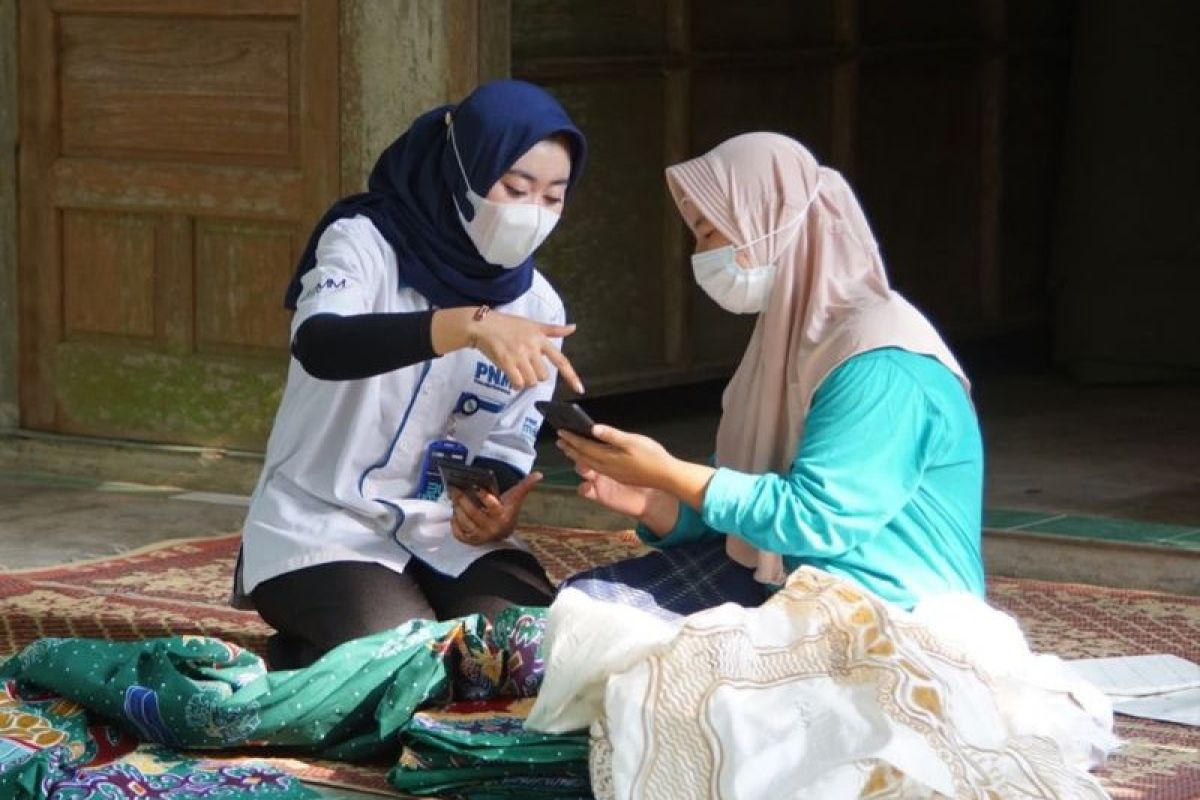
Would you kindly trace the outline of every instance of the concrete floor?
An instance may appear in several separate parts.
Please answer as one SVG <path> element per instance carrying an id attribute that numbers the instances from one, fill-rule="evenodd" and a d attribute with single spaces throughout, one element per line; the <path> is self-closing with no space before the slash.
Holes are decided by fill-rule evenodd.
<path id="1" fill-rule="evenodd" d="M 1055 376 L 1005 375 L 977 380 L 975 394 L 981 417 L 987 453 L 986 503 L 988 507 L 1071 513 L 1200 526 L 1200 387 L 1085 387 Z M 221 487 L 223 493 L 185 492 L 192 472 L 163 468 L 171 486 L 148 482 L 147 469 L 177 459 L 213 460 L 210 453 L 190 454 L 185 447 L 141 455 L 126 446 L 105 458 L 71 456 L 60 440 L 53 443 L 49 457 L 0 439 L 0 566 L 14 569 L 108 555 L 158 540 L 238 530 L 254 472 L 241 455 L 230 486 L 203 475 L 194 483 Z M 601 398 L 587 404 L 593 418 L 652 435 L 681 456 L 702 460 L 709 454 L 717 423 L 719 387 L 709 386 L 623 398 Z M 565 501 L 562 494 L 548 494 L 529 508 L 535 516 L 557 515 L 552 522 L 588 521 L 587 507 Z M 564 471 L 566 463 L 548 435 L 539 442 L 539 467 Z M 121 464 L 128 462 L 140 483 L 119 483 Z M 601 514 L 593 516 L 603 528 L 624 523 Z"/>
<path id="2" fill-rule="evenodd" d="M 1200 387 L 1088 387 L 1050 376 L 1017 376 L 981 380 L 977 394 L 985 440 L 988 465 L 986 502 L 989 507 L 1073 513 L 1200 526 Z"/>
<path id="3" fill-rule="evenodd" d="M 179 490 L 130 484 L 74 481 L 55 476 L 0 472 L 0 569 L 32 568 L 115 554 L 167 539 L 212 535 L 239 530 L 245 511 L 244 505 L 179 500 Z"/>
<path id="4" fill-rule="evenodd" d="M 1200 526 L 1200 387 L 1084 387 L 1059 377 L 1027 374 L 987 377 L 977 380 L 975 395 L 985 435 L 988 463 L 986 498 L 988 507 L 1072 513 Z M 145 452 L 125 445 L 98 445 L 80 450 L 70 442 L 12 437 L 0 442 L 0 569 L 35 567 L 113 554 L 160 540 L 237 531 L 244 514 L 245 495 L 252 484 L 254 458 L 241 454 L 229 459 L 236 468 L 223 474 L 213 466 L 223 455 L 177 447 Z M 594 418 L 653 435 L 678 454 L 702 460 L 710 452 L 719 406 L 719 387 L 709 386 L 632 397 L 598 399 L 587 404 Z M 588 513 L 566 490 L 536 492 L 527 514 L 556 524 L 622 525 L 622 520 Z M 540 466 L 562 470 L 565 464 L 549 436 L 540 443 Z M 361 800 L 369 795 L 326 790 L 325 797 Z M 153 485 L 154 469 L 162 469 L 172 486 Z M 224 488 L 226 494 L 182 491 L 179 487 Z M 114 483 L 124 476 L 142 483 Z"/>

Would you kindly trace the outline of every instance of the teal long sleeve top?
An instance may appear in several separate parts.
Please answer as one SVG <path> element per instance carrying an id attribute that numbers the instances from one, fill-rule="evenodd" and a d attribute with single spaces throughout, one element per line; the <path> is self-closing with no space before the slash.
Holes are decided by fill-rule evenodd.
<path id="1" fill-rule="evenodd" d="M 662 539 L 640 526 L 643 541 L 660 548 L 712 536 L 735 535 L 763 550 L 781 554 L 788 571 L 807 564 L 850 579 L 899 606 L 911 609 L 921 598 L 949 591 L 966 591 L 982 597 L 985 589 L 981 552 L 983 454 L 979 427 L 970 399 L 956 376 L 936 359 L 891 347 L 855 355 L 829 374 L 814 394 L 797 454 L 787 474 L 750 474 L 719 467 L 708 485 L 700 511 L 681 503 L 676 526 Z"/>

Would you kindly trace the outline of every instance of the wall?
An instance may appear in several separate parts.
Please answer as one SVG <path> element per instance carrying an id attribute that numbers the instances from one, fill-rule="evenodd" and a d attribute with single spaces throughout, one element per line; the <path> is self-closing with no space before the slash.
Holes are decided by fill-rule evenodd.
<path id="1" fill-rule="evenodd" d="M 346 193 L 361 191 L 377 157 L 418 115 L 437 105 L 461 99 L 477 82 L 507 75 L 509 60 L 509 4 L 507 0 L 448 0 L 436 3 L 409 0 L 381 3 L 376 0 L 342 0 L 340 26 L 341 40 L 342 190 Z"/>
<path id="2" fill-rule="evenodd" d="M 727 376 L 741 354 L 754 318 L 724 313 L 695 287 L 688 262 L 691 242 L 667 195 L 661 171 L 667 165 L 702 153 L 727 137 L 752 130 L 776 130 L 803 141 L 820 161 L 841 171 L 854 187 L 878 238 L 893 283 L 957 344 L 1045 329 L 1050 311 L 1048 276 L 1074 6 L 1071 0 L 894 3 L 887 0 L 763 0 L 737 5 L 723 0 L 619 0 L 583 5 L 566 0 L 515 0 L 513 11 L 513 74 L 549 86 L 590 139 L 589 172 L 539 259 L 581 330 L 564 345 L 593 394 Z"/>
<path id="3" fill-rule="evenodd" d="M 340 139 L 338 172 L 341 193 L 360 191 L 377 154 L 422 110 L 462 96 L 477 81 L 515 71 L 553 87 L 593 138 L 593 162 L 578 205 L 548 251 L 549 270 L 575 312 L 595 333 L 572 357 L 612 389 L 722 374 L 735 361 L 748 325 L 718 311 L 691 286 L 686 263 L 686 236 L 665 200 L 660 167 L 701 151 L 738 129 L 770 127 L 798 135 L 853 180 L 875 225 L 897 282 L 957 337 L 1044 322 L 1047 266 L 1073 5 L 1065 0 L 1032 6 L 1003 0 L 898 7 L 874 0 L 833 0 L 800 6 L 780 0 L 739 11 L 714 0 L 665 0 L 661 3 L 615 2 L 580 8 L 552 0 L 449 0 L 445 2 L 340 0 Z M 0 394 L 0 426 L 15 425 L 14 190 L 12 155 L 15 132 L 15 0 L 0 0 L 0 29 L 8 39 L 0 69 L 0 164 Z"/>
<path id="4" fill-rule="evenodd" d="M 1200 380 L 1200 329 L 1195 308 L 1200 292 L 1200 204 L 1200 106 L 1195 79 L 1200 73 L 1200 51 L 1195 42 L 1200 26 L 1200 8 L 1191 3 L 1142 3 L 1131 0 L 1081 4 L 1074 66 L 1056 262 L 1059 291 L 1057 320 L 1058 358 L 1078 377 L 1092 381 Z"/>

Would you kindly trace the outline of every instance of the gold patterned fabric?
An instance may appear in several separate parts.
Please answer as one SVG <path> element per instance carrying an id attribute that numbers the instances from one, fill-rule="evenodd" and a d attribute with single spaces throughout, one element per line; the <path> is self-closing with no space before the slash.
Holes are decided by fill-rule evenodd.
<path id="1" fill-rule="evenodd" d="M 1107 703 L 1098 717 L 1069 700 L 1091 688 L 1079 682 L 1052 690 L 987 666 L 915 617 L 839 578 L 807 567 L 793 573 L 784 589 L 758 609 L 728 604 L 689 616 L 666 637 L 661 622 L 636 609 L 609 604 L 597 613 L 625 617 L 622 623 L 581 631 L 577 623 L 596 601 L 568 589 L 552 607 L 547 633 L 547 675 L 530 723 L 553 729 L 556 715 L 571 707 L 560 698 L 586 697 L 597 676 L 587 673 L 623 643 L 645 631 L 643 651 L 600 673 L 604 702 L 592 725 L 591 776 L 597 798 L 705 797 L 750 800 L 783 797 L 893 798 L 956 798 L 982 800 L 1096 800 L 1109 796 L 1079 761 L 1081 755 L 1109 745 Z M 977 619 L 991 627 L 996 612 L 980 603 Z M 1069 719 L 1047 725 L 1043 717 L 1060 713 Z M 1026 651 L 1011 658 L 1013 665 L 1033 656 Z M 544 704 L 556 707 L 550 714 L 538 712 Z M 1025 713 L 1036 702 L 1041 713 Z"/>

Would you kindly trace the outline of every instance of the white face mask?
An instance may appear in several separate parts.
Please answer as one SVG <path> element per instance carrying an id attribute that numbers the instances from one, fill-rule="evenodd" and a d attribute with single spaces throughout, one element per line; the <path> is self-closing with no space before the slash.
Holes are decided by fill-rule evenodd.
<path id="1" fill-rule="evenodd" d="M 691 260 L 697 284 L 719 305 L 729 312 L 740 314 L 760 313 L 767 308 L 773 284 L 778 270 L 776 264 L 740 266 L 735 258 L 739 250 L 747 250 L 754 244 L 785 231 L 793 230 L 793 235 L 799 234 L 799 226 L 816 196 L 820 185 L 818 181 L 806 205 L 792 222 L 738 247 L 731 245 L 693 254 Z"/>
<path id="2" fill-rule="evenodd" d="M 528 203 L 497 203 L 480 196 L 470 186 L 456 144 L 452 124 L 447 120 L 451 145 L 467 187 L 466 197 L 474 210 L 473 219 L 467 220 L 460 209 L 456 206 L 461 224 L 485 261 L 509 269 L 515 268 L 526 261 L 543 242 L 558 222 L 559 215 L 541 206 Z"/>
<path id="3" fill-rule="evenodd" d="M 766 309 L 777 270 L 776 264 L 742 267 L 736 262 L 736 250 L 732 245 L 694 254 L 691 258 L 695 279 L 700 286 L 716 303 L 729 312 L 737 314 L 758 313 Z"/>

